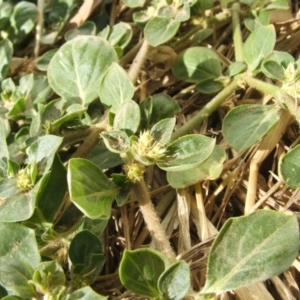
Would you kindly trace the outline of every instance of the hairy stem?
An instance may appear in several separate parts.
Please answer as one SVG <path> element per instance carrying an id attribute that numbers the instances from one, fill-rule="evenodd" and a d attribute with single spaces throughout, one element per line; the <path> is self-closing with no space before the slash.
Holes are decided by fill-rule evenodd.
<path id="1" fill-rule="evenodd" d="M 143 178 L 140 182 L 135 184 L 134 189 L 135 194 L 139 202 L 139 205 L 146 224 L 154 242 L 157 249 L 164 254 L 171 264 L 176 261 L 176 257 L 174 252 L 170 245 L 170 244 L 164 230 L 161 225 L 160 221 L 149 195 L 147 188 Z"/>
<path id="2" fill-rule="evenodd" d="M 244 61 L 243 56 L 242 45 L 243 47 L 242 35 L 241 33 L 239 12 L 240 10 L 240 3 L 237 3 L 237 2 L 232 5 L 232 20 L 233 34 L 233 38 L 235 54 L 235 60 L 238 61 L 242 62 Z"/>
<path id="3" fill-rule="evenodd" d="M 228 99 L 228 98 L 238 87 L 238 81 L 239 80 L 235 79 L 220 92 L 208 103 L 205 106 L 202 110 L 201 110 L 192 118 L 185 124 L 175 132 L 173 134 L 171 140 L 173 141 L 180 137 L 185 135 L 191 132 L 213 113 L 215 111 L 216 111 L 221 104 Z"/>

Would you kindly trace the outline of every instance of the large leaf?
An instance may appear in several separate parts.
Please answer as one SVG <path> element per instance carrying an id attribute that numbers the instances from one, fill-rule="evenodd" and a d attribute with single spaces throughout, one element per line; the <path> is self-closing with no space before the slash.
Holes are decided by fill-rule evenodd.
<path id="1" fill-rule="evenodd" d="M 5 80 L 6 76 L 8 73 L 13 52 L 13 46 L 11 42 L 7 39 L 0 42 L 0 83 L 4 78 Z"/>
<path id="2" fill-rule="evenodd" d="M 220 146 L 216 145 L 211 155 L 202 163 L 191 171 L 191 170 L 177 172 L 167 171 L 167 179 L 171 186 L 175 188 L 183 188 L 201 181 L 209 179 L 209 180 L 213 180 L 219 177 L 223 169 L 223 163 L 226 158 L 226 154 L 224 150 Z"/>
<path id="3" fill-rule="evenodd" d="M 158 17 L 154 17 L 148 22 L 144 30 L 145 38 L 149 44 L 155 47 L 164 43 L 168 41 L 173 37 L 174 37 L 178 30 L 180 25 L 180 22 L 175 20 L 171 18 Z"/>
<path id="4" fill-rule="evenodd" d="M 297 146 L 287 153 L 283 158 L 280 165 L 280 173 L 283 179 L 286 183 L 286 184 L 295 189 L 299 187 L 300 187 L 300 145 L 297 145 Z"/>
<path id="5" fill-rule="evenodd" d="M 221 67 L 220 60 L 216 53 L 212 50 L 207 48 L 201 47 L 192 47 L 180 54 L 172 67 L 172 71 L 177 78 L 189 82 L 198 82 L 205 81 L 209 79 L 216 79 L 222 75 L 221 71 Z"/>
<path id="6" fill-rule="evenodd" d="M 29 265 L 34 269 L 40 261 L 40 257 L 35 237 L 35 231 L 17 223 L 4 223 L 0 222 L 0 234 L 1 238 L 0 249 L 0 257 L 4 259 L 8 259 L 19 260 Z"/>
<path id="7" fill-rule="evenodd" d="M 201 294 L 220 293 L 238 288 L 265 280 L 279 274 L 284 271 L 291 265 L 298 253 L 299 243 L 299 232 L 297 219 L 293 216 L 288 216 L 274 211 L 260 210 L 248 216 L 229 219 L 224 225 L 213 244 L 210 251 L 207 269 L 207 280 Z"/>
<path id="8" fill-rule="evenodd" d="M 228 144 L 240 152 L 252 146 L 262 137 L 278 122 L 280 118 L 277 112 L 277 109 L 275 105 L 242 105 L 233 109 L 228 113 L 224 119 L 222 128 L 224 137 Z"/>
<path id="9" fill-rule="evenodd" d="M 167 152 L 170 157 L 170 159 L 166 161 L 159 162 L 157 165 L 162 169 L 168 171 L 181 171 L 190 169 L 195 167 L 200 164 L 210 156 L 215 146 L 215 140 L 208 137 L 201 135 L 193 134 L 191 135 L 187 135 L 178 139 L 167 147 Z"/>
<path id="10" fill-rule="evenodd" d="M 251 70 L 256 70 L 262 60 L 271 53 L 275 45 L 276 39 L 276 34 L 275 29 L 273 25 L 269 25 L 267 26 L 261 26 L 255 29 L 249 36 L 245 42 L 243 46 L 243 50 L 245 62 L 246 62 Z"/>
<path id="11" fill-rule="evenodd" d="M 101 102 L 110 108 L 111 111 L 115 113 L 117 112 L 121 104 L 132 99 L 134 92 L 134 87 L 132 83 L 125 70 L 117 64 L 113 63 L 108 69 L 101 81 L 99 89 L 99 94 Z"/>
<path id="12" fill-rule="evenodd" d="M 111 204 L 113 200 L 118 192 L 118 189 L 95 164 L 85 159 L 72 159 L 69 161 L 68 172 L 68 182 L 71 201 L 87 216 L 92 219 L 101 218 L 106 219 L 110 217 Z"/>
<path id="13" fill-rule="evenodd" d="M 157 285 L 160 275 L 164 272 L 167 263 L 164 257 L 158 252 L 151 249 L 140 249 L 133 251 L 129 251 L 125 250 L 122 260 L 120 264 L 119 273 L 120 279 L 123 285 L 129 290 L 137 294 L 142 296 L 152 298 L 160 296 Z"/>
<path id="14" fill-rule="evenodd" d="M 112 63 L 117 61 L 117 56 L 115 51 L 111 45 L 105 40 L 99 37 L 91 36 L 79 36 L 64 44 L 55 54 L 50 62 L 48 69 L 48 75 L 49 83 L 55 92 L 67 100 L 72 103 L 77 103 L 87 105 L 97 98 L 99 82 L 106 71 Z"/>

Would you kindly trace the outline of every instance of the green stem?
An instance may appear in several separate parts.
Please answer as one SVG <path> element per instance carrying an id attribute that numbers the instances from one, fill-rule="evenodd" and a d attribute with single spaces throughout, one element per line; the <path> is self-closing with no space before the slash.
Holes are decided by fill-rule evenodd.
<path id="1" fill-rule="evenodd" d="M 134 191 L 139 202 L 140 209 L 144 218 L 146 224 L 155 244 L 156 248 L 166 256 L 170 263 L 176 262 L 176 257 L 174 252 L 170 245 L 170 244 L 164 230 L 161 225 L 159 218 L 154 207 L 149 195 L 144 179 L 134 185 Z"/>
<path id="2" fill-rule="evenodd" d="M 185 124 L 175 132 L 172 135 L 171 141 L 173 141 L 191 132 L 213 113 L 215 111 L 216 111 L 221 104 L 228 99 L 228 98 L 238 87 L 238 81 L 239 80 L 235 79 L 220 92 L 200 111 L 192 118 Z"/>
<path id="3" fill-rule="evenodd" d="M 242 62 L 244 61 L 243 56 L 243 43 L 241 30 L 240 25 L 240 19 L 239 15 L 240 9 L 240 4 L 236 2 L 232 6 L 232 20 L 233 34 L 233 38 L 235 53 L 235 60 L 238 61 Z"/>

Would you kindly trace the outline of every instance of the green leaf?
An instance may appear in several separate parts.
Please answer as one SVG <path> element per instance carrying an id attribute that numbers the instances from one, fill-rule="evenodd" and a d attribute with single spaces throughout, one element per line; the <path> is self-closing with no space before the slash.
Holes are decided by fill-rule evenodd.
<path id="1" fill-rule="evenodd" d="M 76 234 L 72 241 L 70 245 L 69 252 L 69 257 L 74 267 L 73 270 L 74 276 L 84 277 L 91 285 L 98 276 L 102 269 L 105 262 L 105 258 L 102 252 L 102 247 L 99 238 L 88 230 L 84 230 Z M 79 273 L 76 273 L 76 266 L 84 266 L 81 268 Z"/>
<path id="2" fill-rule="evenodd" d="M 189 82 L 199 82 L 210 79 L 216 79 L 222 75 L 221 71 L 221 67 L 220 60 L 216 53 L 212 50 L 204 47 L 192 47 L 180 54 L 172 67 L 172 71 L 177 78 Z"/>
<path id="3" fill-rule="evenodd" d="M 237 61 L 238 62 L 235 62 L 229 65 L 227 72 L 228 72 L 228 76 L 232 77 L 245 71 L 247 67 L 245 63 Z"/>
<path id="4" fill-rule="evenodd" d="M 158 252 L 151 249 L 137 249 L 139 250 L 129 251 L 125 250 L 122 260 L 120 264 L 119 273 L 120 279 L 125 288 L 138 295 L 151 298 L 158 297 L 160 294 L 157 286 L 158 280 L 160 276 L 164 271 L 167 266 L 166 259 Z"/>
<path id="5" fill-rule="evenodd" d="M 92 219 L 101 218 L 106 219 L 110 217 L 111 205 L 112 202 L 118 192 L 118 189 L 95 164 L 85 159 L 72 159 L 69 161 L 68 172 L 68 182 L 71 201 L 87 216 Z"/>
<path id="6" fill-rule="evenodd" d="M 40 137 L 26 150 L 26 152 L 28 156 L 28 164 L 37 164 L 39 174 L 45 174 L 50 168 L 53 162 L 56 153 L 58 149 L 62 142 L 63 138 L 53 135 L 48 135 Z"/>
<path id="7" fill-rule="evenodd" d="M 66 297 L 66 300 L 107 300 L 107 297 L 101 295 L 95 292 L 91 287 L 87 286 L 86 287 L 79 289 L 72 293 Z"/>
<path id="8" fill-rule="evenodd" d="M 5 258 L 1 257 L 0 260 L 1 267 L 0 270 L 0 284 L 8 291 L 13 294 L 17 295 L 23 298 L 30 298 L 28 299 L 36 298 L 36 292 L 33 285 L 28 283 L 32 276 L 33 270 L 31 266 L 27 264 L 23 261 L 16 259 L 9 258 Z"/>
<path id="9" fill-rule="evenodd" d="M 33 190 L 23 193 L 18 186 L 16 179 L 12 178 L 5 178 L 0 180 L 0 218 L 2 222 L 14 222 L 26 220 L 32 216 L 34 209 L 34 199 L 32 195 L 33 194 Z"/>
<path id="10" fill-rule="evenodd" d="M 4 79 L 5 79 L 9 71 L 10 64 L 13 52 L 13 46 L 10 40 L 6 39 L 1 41 L 0 42 L 0 82 Z"/>
<path id="11" fill-rule="evenodd" d="M 7 132 L 6 131 L 6 127 L 4 122 L 2 118 L 0 120 L 0 158 L 2 161 L 5 157 L 7 159 L 9 158 L 9 154 L 6 141 Z"/>
<path id="12" fill-rule="evenodd" d="M 151 19 L 150 20 L 145 27 L 144 32 L 145 38 L 150 45 L 155 47 L 157 46 L 165 43 L 175 36 L 180 26 L 180 22 L 170 18 L 159 17 L 155 17 Z"/>
<path id="13" fill-rule="evenodd" d="M 37 62 L 36 63 L 37 68 L 42 71 L 47 71 L 48 69 L 49 64 L 51 60 L 55 54 L 58 50 L 59 49 L 52 49 L 46 52 L 38 58 Z"/>
<path id="14" fill-rule="evenodd" d="M 36 6 L 32 3 L 25 1 L 20 1 L 14 8 L 13 13 L 10 18 L 10 26 L 8 32 L 8 37 L 13 44 L 18 44 L 22 42 L 30 32 L 34 29 L 36 20 L 38 15 L 38 11 Z"/>
<path id="15" fill-rule="evenodd" d="M 127 134 L 123 131 L 107 131 L 100 134 L 103 139 L 106 146 L 110 151 L 114 153 L 118 153 L 127 152 L 129 148 L 129 138 Z"/>
<path id="16" fill-rule="evenodd" d="M 160 168 L 167 171 L 182 171 L 190 169 L 195 167 L 200 164 L 210 156 L 215 146 L 215 140 L 205 136 L 196 134 L 187 135 L 178 139 L 171 144 L 167 148 L 167 152 L 170 157 L 170 160 L 157 163 Z"/>
<path id="17" fill-rule="evenodd" d="M 171 300 L 180 300 L 184 298 L 188 291 L 190 287 L 190 272 L 189 265 L 184 261 L 178 261 L 170 266 L 160 277 L 158 283 L 158 288 L 161 294 L 165 296 L 166 299 Z"/>
<path id="18" fill-rule="evenodd" d="M 50 62 L 48 69 L 48 75 L 49 83 L 55 92 L 68 101 L 72 103 L 78 103 L 86 106 L 98 97 L 98 86 L 102 77 L 111 64 L 117 61 L 117 56 L 112 46 L 106 41 L 100 37 L 88 36 L 80 36 L 66 43 L 59 49 Z M 101 49 L 101 54 L 99 53 L 99 49 Z"/>
<path id="19" fill-rule="evenodd" d="M 212 246 L 209 255 L 207 270 L 207 280 L 201 294 L 216 293 L 216 294 L 235 289 L 268 279 L 283 272 L 291 265 L 298 253 L 299 243 L 299 232 L 297 220 L 295 216 L 288 216 L 274 211 L 260 210 L 248 216 L 229 219 L 222 228 Z"/>
<path id="20" fill-rule="evenodd" d="M 81 25 L 74 29 L 69 30 L 65 35 L 65 40 L 68 41 L 78 36 L 83 35 L 95 35 L 97 29 L 95 23 L 91 21 L 86 21 Z"/>
<path id="21" fill-rule="evenodd" d="M 65 168 L 61 162 L 57 154 L 54 159 L 52 167 L 50 173 L 46 174 L 41 180 L 40 186 L 36 196 L 36 205 L 40 212 L 43 216 L 46 221 L 51 223 L 56 215 L 58 210 L 62 203 L 67 189 L 67 174 Z M 53 197 L 53 191 L 55 191 L 55 197 Z"/>
<path id="22" fill-rule="evenodd" d="M 35 237 L 35 233 L 33 229 L 30 229 L 20 224 L 16 223 L 4 223 L 0 222 L 0 234 L 1 238 L 0 249 L 0 256 L 3 261 L 10 259 L 15 260 L 19 260 L 29 265 L 34 269 L 38 265 L 40 261 L 40 257 Z"/>
<path id="23" fill-rule="evenodd" d="M 122 0 L 123 3 L 128 7 L 134 8 L 135 7 L 142 7 L 145 3 L 146 0 Z"/>
<path id="24" fill-rule="evenodd" d="M 208 79 L 203 81 L 202 81 L 196 85 L 196 89 L 198 90 L 204 94 L 208 94 L 215 93 L 219 91 L 223 88 L 223 83 L 218 81 L 217 79 Z"/>
<path id="25" fill-rule="evenodd" d="M 267 5 L 266 9 L 267 8 L 269 10 L 283 10 L 288 9 L 290 8 L 289 4 L 287 0 L 274 0 L 276 1 L 271 1 L 271 3 Z"/>
<path id="26" fill-rule="evenodd" d="M 207 38 L 212 35 L 213 31 L 213 29 L 211 28 L 206 28 L 198 32 L 193 36 L 192 41 L 192 45 L 197 44 L 199 44 Z"/>
<path id="27" fill-rule="evenodd" d="M 261 70 L 267 77 L 277 80 L 283 81 L 285 80 L 285 76 L 284 72 L 290 63 L 294 63 L 294 59 L 293 56 L 286 52 L 273 51 L 270 55 L 265 58 L 262 63 Z"/>
<path id="28" fill-rule="evenodd" d="M 140 110 L 139 105 L 135 102 L 131 100 L 125 102 L 123 102 L 118 109 L 116 114 L 114 120 L 113 126 L 114 130 L 118 130 L 126 132 L 128 136 L 130 136 L 136 132 L 139 126 L 140 122 Z"/>
<path id="29" fill-rule="evenodd" d="M 119 47 L 123 50 L 129 43 L 131 41 L 132 35 L 132 29 L 130 25 L 124 22 L 119 22 L 113 26 L 110 32 L 108 37 L 108 41 L 115 47 Z"/>
<path id="30" fill-rule="evenodd" d="M 108 221 L 108 219 L 94 219 L 94 220 L 87 218 L 85 218 L 82 225 L 82 229 L 87 230 L 99 237 L 102 236 L 103 233 L 107 225 Z"/>
<path id="31" fill-rule="evenodd" d="M 155 124 L 151 129 L 150 133 L 151 135 L 155 140 L 156 141 L 162 144 L 167 144 L 169 141 L 173 132 L 176 121 L 176 120 L 175 116 L 174 118 L 170 118 L 164 119 Z"/>
<path id="32" fill-rule="evenodd" d="M 173 100 L 170 96 L 164 93 L 158 93 L 160 94 L 155 94 L 151 96 L 152 102 L 152 107 L 151 118 L 150 123 L 154 124 L 162 120 L 162 119 L 173 118 L 175 114 L 179 112 L 180 108 L 177 102 Z"/>
<path id="33" fill-rule="evenodd" d="M 280 165 L 280 174 L 283 179 L 287 185 L 295 189 L 299 187 L 300 185 L 300 145 L 297 145 L 297 146 L 287 153 L 282 159 Z"/>
<path id="34" fill-rule="evenodd" d="M 65 284 L 66 280 L 64 272 L 62 268 L 57 261 L 48 261 L 46 262 L 41 262 L 36 269 L 33 274 L 32 281 L 41 293 L 51 295 L 57 295 L 59 290 L 64 289 Z"/>
<path id="35" fill-rule="evenodd" d="M 274 48 L 276 41 L 276 34 L 275 29 L 273 25 L 266 26 L 262 26 L 255 29 L 249 36 L 245 42 L 243 46 L 244 59 L 248 66 L 252 70 L 256 70 L 260 64 L 263 59 L 271 53 Z"/>
<path id="36" fill-rule="evenodd" d="M 222 129 L 224 137 L 228 144 L 233 147 L 240 152 L 252 146 L 272 128 L 280 119 L 275 105 L 242 105 L 233 109 L 225 116 Z"/>
<path id="37" fill-rule="evenodd" d="M 177 172 L 167 171 L 167 179 L 171 186 L 175 188 L 183 188 L 196 183 L 200 181 L 208 180 L 213 180 L 219 177 L 222 172 L 223 168 L 223 163 L 226 158 L 226 153 L 220 146 L 216 145 L 211 155 L 202 163 L 198 166 L 194 168 L 192 172 L 189 170 Z"/>
<path id="38" fill-rule="evenodd" d="M 110 108 L 111 111 L 115 113 L 117 112 L 121 104 L 132 99 L 134 92 L 134 87 L 125 70 L 116 63 L 113 63 L 108 69 L 101 81 L 99 90 L 99 94 L 101 102 L 102 103 Z"/>

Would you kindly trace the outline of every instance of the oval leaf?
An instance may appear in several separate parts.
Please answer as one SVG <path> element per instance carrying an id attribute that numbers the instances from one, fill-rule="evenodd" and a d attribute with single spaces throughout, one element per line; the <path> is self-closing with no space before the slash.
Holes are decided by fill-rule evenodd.
<path id="1" fill-rule="evenodd" d="M 13 46 L 11 42 L 7 39 L 0 42 L 0 82 L 3 81 L 8 73 L 11 60 L 13 52 Z"/>
<path id="2" fill-rule="evenodd" d="M 169 141 L 173 132 L 176 120 L 175 118 L 167 118 L 169 119 L 164 119 L 155 124 L 152 128 L 150 132 L 151 136 L 158 142 L 162 144 L 167 144 Z"/>
<path id="3" fill-rule="evenodd" d="M 216 53 L 212 50 L 207 48 L 201 47 L 192 47 L 180 54 L 173 65 L 172 70 L 175 76 L 179 79 L 184 80 L 188 82 L 198 82 L 210 79 L 215 79 L 221 76 L 221 67 L 220 60 Z"/>
<path id="4" fill-rule="evenodd" d="M 180 22 L 170 18 L 158 17 L 154 17 L 148 22 L 144 30 L 145 38 L 150 45 L 155 47 L 164 43 L 168 41 L 173 37 L 174 37 L 178 30 L 180 25 Z"/>
<path id="5" fill-rule="evenodd" d="M 248 216 L 229 219 L 224 225 L 213 244 L 210 251 L 207 269 L 207 280 L 201 294 L 220 293 L 263 281 L 284 271 L 291 265 L 298 253 L 299 241 L 299 232 L 297 219 L 293 216 L 289 216 L 273 211 L 259 210 Z"/>
<path id="6" fill-rule="evenodd" d="M 280 165 L 280 173 L 282 177 L 286 184 L 295 189 L 299 187 L 300 187 L 300 145 L 297 145 L 297 146 L 287 153 L 283 158 Z"/>
<path id="7" fill-rule="evenodd" d="M 108 69 L 101 81 L 99 90 L 99 94 L 101 102 L 105 105 L 109 107 L 112 112 L 116 113 L 119 108 L 121 104 L 132 99 L 134 92 L 134 87 L 125 70 L 116 63 L 113 63 Z"/>
<path id="8" fill-rule="evenodd" d="M 224 137 L 228 144 L 240 152 L 252 146 L 262 137 L 278 122 L 280 118 L 278 115 L 275 105 L 243 105 L 233 109 L 228 113 L 224 119 L 222 129 Z"/>
<path id="9" fill-rule="evenodd" d="M 172 158 L 168 161 L 161 162 L 157 164 L 161 169 L 168 171 L 181 171 L 190 169 L 195 167 L 200 164 L 210 156 L 215 146 L 215 140 L 205 136 L 201 135 L 194 134 L 185 136 L 178 139 L 167 147 L 167 153 Z"/>
<path id="10" fill-rule="evenodd" d="M 118 189 L 96 165 L 85 159 L 72 159 L 69 161 L 68 174 L 68 182 L 71 201 L 87 216 L 92 219 L 101 218 L 106 219 L 110 217 L 111 204 L 115 196 L 118 192 Z"/>
<path id="11" fill-rule="evenodd" d="M 129 251 L 125 250 L 122 260 L 120 264 L 119 273 L 120 279 L 123 285 L 129 290 L 137 294 L 142 296 L 151 298 L 158 297 L 160 294 L 157 287 L 157 284 L 159 277 L 164 271 L 166 267 L 166 262 L 163 256 L 158 252 L 151 249 L 139 249 L 134 251 Z"/>
<path id="12" fill-rule="evenodd" d="M 49 65 L 48 70 L 48 75 L 49 83 L 55 92 L 68 101 L 72 103 L 77 103 L 87 105 L 98 97 L 98 86 L 101 79 L 105 72 L 112 63 L 117 61 L 117 56 L 112 46 L 107 41 L 102 38 L 94 36 L 79 36 L 66 43 L 56 52 Z M 99 53 L 99 49 L 101 49 L 101 53 Z"/>
<path id="13" fill-rule="evenodd" d="M 265 57 L 271 53 L 275 45 L 276 39 L 276 34 L 275 29 L 273 25 L 269 25 L 267 26 L 261 26 L 255 29 L 249 36 L 245 42 L 243 46 L 243 50 L 244 56 L 245 61 L 251 70 L 256 70 L 260 63 Z"/>

